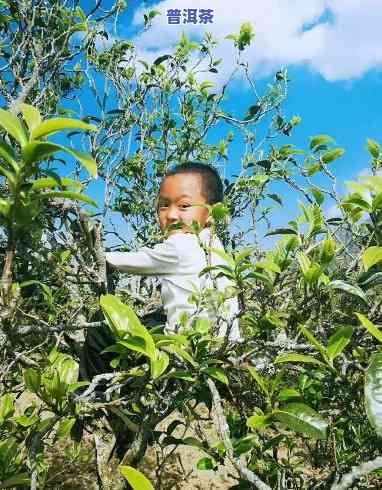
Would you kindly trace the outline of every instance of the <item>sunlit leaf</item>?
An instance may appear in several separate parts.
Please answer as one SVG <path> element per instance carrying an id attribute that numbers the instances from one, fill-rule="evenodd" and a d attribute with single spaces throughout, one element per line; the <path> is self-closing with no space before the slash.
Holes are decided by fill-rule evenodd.
<path id="1" fill-rule="evenodd" d="M 53 119 L 46 120 L 36 127 L 34 129 L 31 133 L 31 140 L 39 139 L 63 130 L 76 129 L 87 131 L 96 131 L 97 127 L 94 125 L 86 123 L 80 120 L 73 119 L 67 118 L 51 118 Z"/>
<path id="2" fill-rule="evenodd" d="M 154 490 L 154 488 L 148 479 L 139 471 L 132 467 L 128 466 L 119 466 L 119 470 L 122 475 L 129 483 L 133 490 Z"/>
<path id="3" fill-rule="evenodd" d="M 202 457 L 204 458 L 199 459 L 196 466 L 198 470 L 212 470 L 217 467 L 217 464 L 215 460 L 211 458 L 207 457 Z"/>
<path id="4" fill-rule="evenodd" d="M 142 324 L 132 309 L 128 306 L 122 303 L 116 296 L 110 295 L 103 295 L 100 300 L 100 304 L 103 310 L 106 319 L 111 329 L 118 339 L 122 339 L 127 342 L 133 338 L 141 339 L 144 346 L 144 353 L 151 359 L 155 359 L 157 351 L 152 337 L 145 327 Z"/>
<path id="5" fill-rule="evenodd" d="M 366 411 L 369 421 L 376 431 L 378 435 L 382 437 L 382 352 L 378 352 L 373 354 L 370 359 L 369 365 L 365 373 L 365 386 L 364 390 L 365 396 L 365 403 Z"/>
<path id="6" fill-rule="evenodd" d="M 326 164 L 330 163 L 335 160 L 339 158 L 344 155 L 345 151 L 344 149 L 340 148 L 336 148 L 326 152 L 322 157 L 322 161 Z"/>
<path id="7" fill-rule="evenodd" d="M 261 376 L 253 366 L 251 366 L 247 368 L 253 378 L 261 389 L 267 396 L 269 395 L 269 391 L 267 383 L 267 380 Z"/>
<path id="8" fill-rule="evenodd" d="M 368 139 L 367 142 L 367 148 L 370 154 L 375 158 L 379 158 L 381 153 L 380 144 L 379 146 L 378 142 L 373 139 Z"/>
<path id="9" fill-rule="evenodd" d="M 340 328 L 329 338 L 327 348 L 327 355 L 330 360 L 334 360 L 337 356 L 341 354 L 350 341 L 354 331 L 353 327 L 349 326 L 344 326 Z"/>
<path id="10" fill-rule="evenodd" d="M 91 205 L 98 208 L 98 204 L 91 198 L 87 195 L 70 191 L 50 191 L 48 192 L 41 193 L 36 196 L 39 199 L 54 199 L 52 198 L 66 199 L 83 202 L 87 204 Z"/>
<path id="11" fill-rule="evenodd" d="M 382 247 L 374 246 L 367 248 L 364 252 L 362 256 L 362 260 L 364 267 L 365 271 L 366 271 L 377 263 L 382 262 Z"/>
<path id="12" fill-rule="evenodd" d="M 285 425 L 290 429 L 296 432 L 306 435 L 315 439 L 326 439 L 326 435 L 328 424 L 318 413 L 308 406 L 302 403 L 290 403 L 273 412 L 274 418 Z"/>
<path id="13" fill-rule="evenodd" d="M 72 156 L 79 161 L 93 177 L 97 177 L 97 165 L 94 159 L 90 155 L 80 152 L 69 147 L 49 142 L 39 141 L 34 141 L 29 143 L 23 148 L 22 155 L 25 162 L 29 164 L 47 159 L 59 152 L 64 152 Z"/>
<path id="14" fill-rule="evenodd" d="M 247 419 L 246 424 L 249 428 L 257 429 L 266 427 L 270 422 L 270 416 L 262 415 L 255 415 L 251 416 Z"/>
<path id="15" fill-rule="evenodd" d="M 8 133 L 22 146 L 24 146 L 28 142 L 28 138 L 25 130 L 20 121 L 16 115 L 10 112 L 0 108 L 0 126 Z"/>
<path id="16" fill-rule="evenodd" d="M 51 178 L 41 178 L 33 181 L 32 188 L 33 190 L 50 189 L 57 187 L 61 187 L 65 188 L 69 187 L 77 189 L 81 189 L 83 187 L 82 183 L 75 180 L 66 178 L 61 178 L 57 179 Z"/>
<path id="17" fill-rule="evenodd" d="M 37 393 L 40 387 L 41 380 L 41 376 L 39 372 L 31 368 L 24 370 L 24 381 L 26 386 L 31 392 L 36 393 Z"/>
<path id="18" fill-rule="evenodd" d="M 151 359 L 151 376 L 154 380 L 160 376 L 164 373 L 168 366 L 169 362 L 169 357 L 165 352 L 157 351 L 157 355 L 155 359 Z"/>
<path id="19" fill-rule="evenodd" d="M 216 367 L 208 367 L 210 368 L 206 368 L 201 371 L 209 376 L 214 378 L 223 383 L 227 385 L 229 384 L 229 382 L 228 378 L 223 369 Z"/>
<path id="20" fill-rule="evenodd" d="M 33 129 L 41 124 L 41 117 L 40 113 L 37 108 L 31 105 L 23 103 L 21 103 L 18 107 L 21 111 L 24 119 L 26 122 L 30 132 L 34 130 Z"/>
<path id="21" fill-rule="evenodd" d="M 375 337 L 378 341 L 382 343 L 382 331 L 378 329 L 378 327 L 371 322 L 367 317 L 360 313 L 355 313 L 361 323 L 368 331 L 371 335 Z"/>
<path id="22" fill-rule="evenodd" d="M 365 294 L 362 290 L 362 289 L 355 285 L 353 285 L 341 280 L 332 280 L 328 285 L 329 288 L 333 289 L 337 289 L 345 292 L 354 296 L 356 296 L 361 299 L 367 304 L 368 304 L 368 300 Z"/>
<path id="23" fill-rule="evenodd" d="M 70 433 L 77 419 L 73 418 L 65 418 L 65 419 L 61 421 L 58 428 L 56 433 L 56 437 L 59 439 L 67 437 Z"/>
<path id="24" fill-rule="evenodd" d="M 309 363 L 317 365 L 322 367 L 326 367 L 326 365 L 317 359 L 312 356 L 308 355 L 305 355 L 291 352 L 291 353 L 280 354 L 275 360 L 274 362 L 277 363 L 287 363 L 285 362 L 294 363 L 294 362 L 301 363 L 299 362 L 305 363 Z"/>
<path id="25" fill-rule="evenodd" d="M 313 137 L 312 138 L 310 144 L 310 149 L 315 151 L 319 148 L 326 145 L 331 144 L 334 142 L 333 138 L 327 135 L 321 134 Z"/>

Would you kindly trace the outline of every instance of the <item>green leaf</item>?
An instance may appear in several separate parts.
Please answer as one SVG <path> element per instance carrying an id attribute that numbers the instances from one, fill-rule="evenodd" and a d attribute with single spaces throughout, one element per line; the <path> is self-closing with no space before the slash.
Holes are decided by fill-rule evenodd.
<path id="1" fill-rule="evenodd" d="M 17 158 L 17 156 L 12 147 L 5 142 L 5 141 L 0 139 L 0 157 L 2 157 L 7 163 L 11 165 L 14 170 L 17 171 L 19 170 L 19 166 L 16 162 Z"/>
<path id="2" fill-rule="evenodd" d="M 74 418 L 66 418 L 60 422 L 59 426 L 56 433 L 56 437 L 59 439 L 65 438 L 65 437 L 69 436 L 70 432 L 76 421 L 76 419 Z"/>
<path id="3" fill-rule="evenodd" d="M 375 211 L 382 207 L 382 192 L 380 192 L 373 198 L 372 203 L 372 210 Z"/>
<path id="4" fill-rule="evenodd" d="M 30 478 L 28 474 L 29 473 L 20 473 L 18 474 L 13 476 L 0 483 L 0 489 L 11 488 L 13 488 L 17 486 L 22 486 L 29 485 L 30 483 Z"/>
<path id="5" fill-rule="evenodd" d="M 20 145 L 20 146 L 24 146 L 28 142 L 28 138 L 23 126 L 20 121 L 16 115 L 3 109 L 0 109 L 0 126 L 16 140 Z"/>
<path id="6" fill-rule="evenodd" d="M 100 304 L 103 310 L 106 319 L 111 329 L 118 339 L 122 339 L 128 341 L 133 337 L 141 338 L 143 342 L 145 354 L 151 359 L 155 359 L 157 351 L 152 337 L 145 327 L 142 324 L 132 309 L 128 306 L 124 304 L 116 297 L 112 295 L 103 295 L 100 300 Z"/>
<path id="7" fill-rule="evenodd" d="M 366 271 L 374 265 L 380 262 L 382 262 L 382 247 L 374 246 L 367 248 L 364 252 L 362 256 L 362 259 L 365 271 Z"/>
<path id="8" fill-rule="evenodd" d="M 382 192 L 382 176 L 376 175 L 369 176 L 365 175 L 367 176 L 361 176 L 360 179 L 363 183 L 364 182 L 368 189 L 374 192 Z"/>
<path id="9" fill-rule="evenodd" d="M 262 260 L 264 261 L 257 262 L 255 263 L 255 267 L 263 269 L 269 271 L 277 273 L 281 273 L 281 269 L 280 268 L 276 263 L 269 260 Z"/>
<path id="10" fill-rule="evenodd" d="M 41 123 L 41 117 L 40 113 L 37 108 L 31 105 L 23 103 L 21 103 L 18 107 L 21 111 L 24 119 L 26 122 L 30 132 L 32 132 L 34 128 L 40 125 Z"/>
<path id="11" fill-rule="evenodd" d="M 177 345 L 172 345 L 167 347 L 167 350 L 172 353 L 173 353 L 179 358 L 183 361 L 185 361 L 192 365 L 193 367 L 197 367 L 197 363 L 193 358 L 190 353 L 181 347 Z"/>
<path id="12" fill-rule="evenodd" d="M 281 354 L 276 358 L 274 362 L 277 363 L 296 362 L 309 363 L 317 365 L 322 367 L 326 367 L 326 365 L 317 359 L 313 357 L 313 356 L 296 353 L 290 352 L 292 353 Z"/>
<path id="13" fill-rule="evenodd" d="M 223 369 L 216 367 L 210 367 L 202 370 L 202 372 L 210 376 L 227 385 L 229 384 L 229 382 L 228 378 Z"/>
<path id="14" fill-rule="evenodd" d="M 195 380 L 195 379 L 189 372 L 185 371 L 173 371 L 167 375 L 170 378 L 174 378 L 181 379 L 187 381 L 194 382 Z"/>
<path id="15" fill-rule="evenodd" d="M 66 178 L 57 178 L 59 179 L 51 178 L 41 178 L 33 181 L 32 186 L 32 190 L 51 189 L 57 187 L 70 187 L 78 189 L 82 189 L 83 185 L 82 183 L 72 179 Z"/>
<path id="16" fill-rule="evenodd" d="M 211 458 L 207 457 L 202 457 L 204 458 L 199 459 L 196 466 L 198 470 L 214 470 L 217 466 L 217 464 L 215 460 Z"/>
<path id="17" fill-rule="evenodd" d="M 219 202 L 220 203 L 215 203 L 211 208 L 211 213 L 214 220 L 217 221 L 221 220 L 230 214 L 229 209 L 224 204 Z"/>
<path id="18" fill-rule="evenodd" d="M 200 91 L 204 92 L 209 88 L 210 88 L 214 87 L 214 83 L 208 80 L 202 82 L 199 87 Z"/>
<path id="19" fill-rule="evenodd" d="M 252 448 L 260 446 L 259 445 L 259 439 L 257 435 L 255 434 L 249 434 L 234 442 L 234 450 L 235 454 L 239 455 L 244 454 L 251 450 Z M 224 444 L 222 450 L 223 448 L 224 451 L 223 456 L 225 453 L 225 448 Z"/>
<path id="20" fill-rule="evenodd" d="M 43 291 L 43 294 L 48 303 L 52 304 L 53 302 L 53 296 L 51 288 L 47 285 L 37 280 L 26 280 L 28 281 L 24 281 L 18 285 L 21 288 L 26 287 L 32 285 L 36 285 L 41 287 Z"/>
<path id="21" fill-rule="evenodd" d="M 363 300 L 366 304 L 368 304 L 368 300 L 365 294 L 362 290 L 362 289 L 355 285 L 352 285 L 344 281 L 340 280 L 333 280 L 335 281 L 331 281 L 328 285 L 331 289 L 336 289 L 341 290 L 345 292 L 354 296 L 356 296 Z"/>
<path id="22" fill-rule="evenodd" d="M 246 424 L 249 428 L 257 429 L 259 428 L 263 428 L 269 425 L 270 421 L 270 416 L 266 415 L 255 415 L 251 416 L 247 419 Z"/>
<path id="23" fill-rule="evenodd" d="M 95 125 L 86 123 L 80 120 L 73 119 L 67 118 L 53 118 L 43 122 L 35 128 L 31 133 L 31 140 L 39 139 L 63 130 L 76 129 L 87 131 L 95 131 L 98 129 Z"/>
<path id="24" fill-rule="evenodd" d="M 326 164 L 330 163 L 335 160 L 342 156 L 345 152 L 345 150 L 341 148 L 336 148 L 326 152 L 322 157 L 322 161 Z"/>
<path id="25" fill-rule="evenodd" d="M 269 396 L 269 392 L 267 382 L 267 380 L 261 376 L 253 366 L 248 366 L 248 370 L 253 378 L 264 393 L 265 395 Z"/>
<path id="26" fill-rule="evenodd" d="M 83 153 L 66 146 L 55 144 L 55 143 L 39 141 L 34 141 L 29 143 L 23 148 L 22 155 L 24 161 L 29 164 L 48 159 L 48 158 L 58 152 L 64 152 L 72 156 L 82 164 L 93 178 L 97 178 L 97 165 L 95 160 L 88 154 Z"/>
<path id="27" fill-rule="evenodd" d="M 13 420 L 18 424 L 25 428 L 29 427 L 33 425 L 37 422 L 39 421 L 39 417 L 35 415 L 29 416 L 23 415 L 19 415 L 21 416 L 14 417 L 14 419 Z"/>
<path id="28" fill-rule="evenodd" d="M 153 64 L 157 66 L 158 65 L 162 63 L 168 59 L 171 58 L 171 55 L 166 54 L 164 55 L 163 55 L 157 58 L 153 63 Z"/>
<path id="29" fill-rule="evenodd" d="M 362 314 L 358 313 L 355 313 L 361 323 L 368 331 L 371 335 L 375 337 L 378 341 L 382 343 L 382 333 L 377 327 L 377 326 L 372 323 L 367 317 Z"/>
<path id="30" fill-rule="evenodd" d="M 169 362 L 169 357 L 165 352 L 157 351 L 157 355 L 156 358 L 151 360 L 151 378 L 156 379 L 164 373 L 168 366 Z"/>
<path id="31" fill-rule="evenodd" d="M 26 386 L 31 392 L 36 393 L 37 393 L 40 387 L 41 381 L 41 376 L 39 372 L 31 368 L 24 370 L 24 381 Z"/>
<path id="32" fill-rule="evenodd" d="M 10 394 L 5 394 L 1 397 L 0 402 L 0 419 L 5 420 L 13 415 L 14 411 L 14 399 L 12 395 Z"/>
<path id="33" fill-rule="evenodd" d="M 382 284 L 382 272 L 376 272 L 360 283 L 363 289 L 367 289 Z"/>
<path id="34" fill-rule="evenodd" d="M 326 439 L 326 433 L 328 424 L 318 413 L 308 406 L 302 403 L 291 403 L 286 405 L 279 410 L 274 411 L 273 414 L 274 418 L 285 425 L 290 429 L 296 432 L 302 433 L 315 439 Z"/>
<path id="35" fill-rule="evenodd" d="M 7 170 L 4 166 L 0 165 L 0 176 L 1 174 L 3 175 L 7 178 L 10 184 L 13 184 L 13 187 L 16 183 L 16 178 L 14 174 L 9 170 Z"/>
<path id="36" fill-rule="evenodd" d="M 282 402 L 286 402 L 292 400 L 292 399 L 301 398 L 301 393 L 297 390 L 293 388 L 284 388 L 278 393 L 277 398 L 278 400 Z"/>
<path id="37" fill-rule="evenodd" d="M 52 364 L 56 370 L 59 376 L 60 381 L 67 385 L 71 385 L 77 382 L 78 379 L 79 367 L 78 363 L 72 358 L 68 355 L 63 353 L 59 353 L 55 359 Z"/>
<path id="38" fill-rule="evenodd" d="M 233 259 L 231 255 L 225 252 L 224 250 L 211 247 L 207 247 L 207 250 L 212 252 L 217 255 L 222 259 L 230 266 L 233 268 L 235 265 L 234 259 Z"/>
<path id="39" fill-rule="evenodd" d="M 119 466 L 119 470 L 122 475 L 129 483 L 133 490 L 154 490 L 154 488 L 148 479 L 139 471 L 129 466 Z"/>
<path id="40" fill-rule="evenodd" d="M 289 228 L 277 228 L 265 234 L 264 236 L 283 235 L 295 235 L 299 234 L 293 229 Z"/>
<path id="41" fill-rule="evenodd" d="M 50 191 L 48 192 L 41 193 L 37 195 L 38 199 L 51 199 L 56 198 L 67 199 L 75 201 L 80 201 L 98 208 L 98 204 L 93 199 L 88 196 L 84 194 L 70 191 Z"/>
<path id="42" fill-rule="evenodd" d="M 320 205 L 324 202 L 325 198 L 325 196 L 319 189 L 312 187 L 309 189 L 318 205 Z"/>
<path id="43" fill-rule="evenodd" d="M 11 209 L 11 202 L 0 198 L 0 214 L 1 214 L 6 217 L 8 217 Z"/>
<path id="44" fill-rule="evenodd" d="M 328 358 L 332 361 L 339 355 L 340 355 L 345 348 L 349 343 L 353 334 L 354 330 L 351 326 L 343 326 L 337 330 L 334 334 L 329 337 L 327 348 L 327 354 Z"/>
<path id="45" fill-rule="evenodd" d="M 381 153 L 380 144 L 379 146 L 378 142 L 373 139 L 368 139 L 367 142 L 367 148 L 370 154 L 376 159 L 380 157 Z"/>
<path id="46" fill-rule="evenodd" d="M 325 359 L 326 356 L 326 350 L 325 348 L 314 336 L 307 328 L 301 325 L 300 325 L 299 329 L 307 339 L 310 343 L 313 346 L 322 354 Z"/>
<path id="47" fill-rule="evenodd" d="M 327 135 L 320 134 L 322 135 L 319 135 L 312 137 L 310 144 L 310 149 L 316 151 L 321 147 L 330 144 L 334 143 L 334 142 L 333 138 Z"/>
<path id="48" fill-rule="evenodd" d="M 364 389 L 366 413 L 371 424 L 379 436 L 382 437 L 382 352 L 378 352 L 373 354 L 370 359 L 369 365 L 365 373 L 365 384 Z"/>

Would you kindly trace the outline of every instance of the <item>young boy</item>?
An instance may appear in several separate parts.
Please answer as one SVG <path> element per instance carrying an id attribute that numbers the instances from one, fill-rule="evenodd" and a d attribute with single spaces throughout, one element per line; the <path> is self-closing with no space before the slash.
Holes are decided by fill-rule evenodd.
<path id="1" fill-rule="evenodd" d="M 208 265 L 225 264 L 224 260 L 212 252 L 209 260 L 199 243 L 197 235 L 193 233 L 190 226 L 193 220 L 197 221 L 202 229 L 199 235 L 200 241 L 208 247 L 223 249 L 221 242 L 217 237 L 211 235 L 208 225 L 209 210 L 201 206 L 192 206 L 196 204 L 214 204 L 223 200 L 223 186 L 217 171 L 208 165 L 197 163 L 190 163 L 177 166 L 166 174 L 161 184 L 158 198 L 157 213 L 161 230 L 166 232 L 174 223 L 180 224 L 181 228 L 170 231 L 166 240 L 152 248 L 143 247 L 135 252 L 106 252 L 106 260 L 113 267 L 123 272 L 141 275 L 157 275 L 161 282 L 161 293 L 164 309 L 167 315 L 166 333 L 177 332 L 181 328 L 179 321 L 182 313 L 188 314 L 191 322 L 193 314 L 216 320 L 216 315 L 209 310 L 196 311 L 196 306 L 188 301 L 191 294 L 201 291 L 204 287 L 213 287 L 212 279 L 204 275 L 199 278 L 199 273 Z M 219 313 L 219 336 L 224 336 L 228 325 L 232 323 L 229 339 L 236 342 L 241 340 L 237 318 L 238 308 L 237 297 L 225 300 Z M 226 277 L 220 277 L 214 281 L 219 291 L 223 292 L 231 283 Z"/>

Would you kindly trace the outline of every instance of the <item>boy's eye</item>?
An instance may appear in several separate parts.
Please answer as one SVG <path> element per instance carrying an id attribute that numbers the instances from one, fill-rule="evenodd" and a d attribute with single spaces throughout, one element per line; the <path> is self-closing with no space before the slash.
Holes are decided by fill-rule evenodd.
<path id="1" fill-rule="evenodd" d="M 192 205 L 188 204 L 181 204 L 180 207 L 181 209 L 185 209 L 190 207 Z"/>

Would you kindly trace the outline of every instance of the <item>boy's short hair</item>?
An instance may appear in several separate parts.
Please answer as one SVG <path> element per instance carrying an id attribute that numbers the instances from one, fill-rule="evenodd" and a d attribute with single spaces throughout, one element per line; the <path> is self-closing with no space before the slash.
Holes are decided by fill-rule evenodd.
<path id="1" fill-rule="evenodd" d="M 224 193 L 222 181 L 216 169 L 209 165 L 199 162 L 190 162 L 177 165 L 166 172 L 163 179 L 170 176 L 185 173 L 195 173 L 201 175 L 202 185 L 202 191 L 207 203 L 211 205 L 223 201 Z"/>

